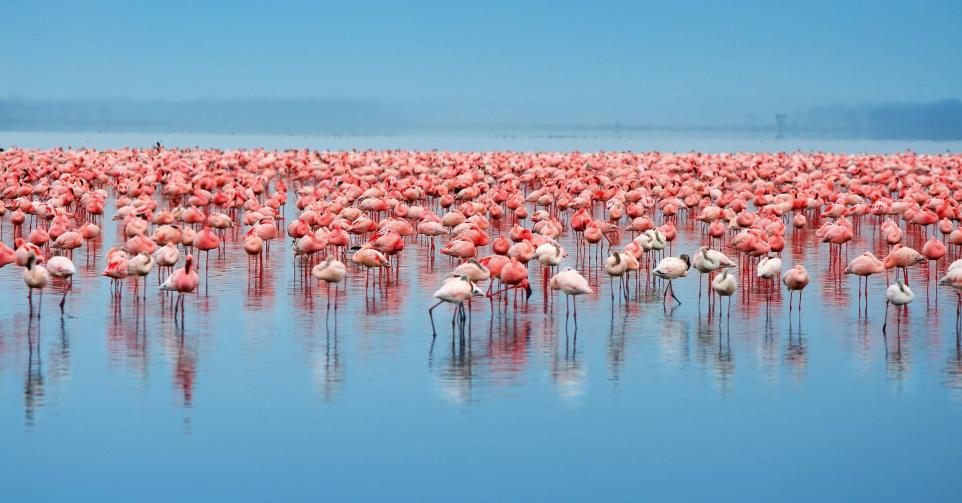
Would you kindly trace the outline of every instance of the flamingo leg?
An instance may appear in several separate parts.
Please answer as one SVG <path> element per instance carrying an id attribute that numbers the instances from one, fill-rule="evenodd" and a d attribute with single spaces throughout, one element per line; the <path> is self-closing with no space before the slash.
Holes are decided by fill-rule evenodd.
<path id="1" fill-rule="evenodd" d="M 71 290 L 72 286 L 72 278 L 68 279 L 68 283 L 67 287 L 64 291 L 64 293 L 59 305 L 60 305 L 61 312 L 63 315 L 64 310 L 65 300 L 68 292 Z"/>
<path id="2" fill-rule="evenodd" d="M 883 334 L 887 333 L 886 332 L 887 326 L 887 315 L 890 302 L 887 299 L 886 304 L 883 326 Z"/>
<path id="3" fill-rule="evenodd" d="M 430 307 L 428 311 L 432 326 L 432 337 L 436 337 L 436 330 L 433 317 L 433 310 L 445 301 L 439 300 L 438 302 L 431 307 Z"/>
<path id="4" fill-rule="evenodd" d="M 681 302 L 674 293 L 672 284 L 672 280 L 669 280 L 668 290 L 672 293 L 671 294 L 672 298 L 680 305 L 682 304 Z"/>

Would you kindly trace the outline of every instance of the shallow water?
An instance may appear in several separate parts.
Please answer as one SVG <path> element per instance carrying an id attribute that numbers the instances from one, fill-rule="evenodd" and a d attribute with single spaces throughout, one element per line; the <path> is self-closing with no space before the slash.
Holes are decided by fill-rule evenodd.
<path id="1" fill-rule="evenodd" d="M 112 301 L 102 271 L 105 251 L 116 240 L 117 228 L 109 220 L 99 245 L 74 254 L 79 270 L 62 319 L 57 306 L 61 284 L 45 293 L 41 318 L 30 318 L 20 273 L 13 265 L 0 270 L 0 434 L 4 500 L 293 500 L 330 498 L 360 500 L 732 499 L 743 500 L 957 500 L 962 452 L 962 351 L 954 329 L 956 296 L 934 286 L 935 271 L 913 268 L 909 279 L 918 296 L 898 325 L 893 309 L 887 337 L 881 333 L 885 278 L 871 279 L 867 315 L 860 313 L 855 278 L 839 277 L 826 245 L 815 245 L 814 230 L 789 233 L 784 268 L 802 262 L 813 276 L 799 313 L 789 314 L 786 295 L 775 293 L 767 311 L 767 285 L 741 283 L 727 322 L 707 317 L 707 297 L 699 304 L 697 274 L 674 283 L 682 306 L 665 310 L 660 289 L 642 275 L 627 302 L 611 300 L 608 279 L 576 256 L 570 235 L 561 240 L 571 253 L 568 263 L 587 271 L 596 293 L 578 300 L 578 322 L 566 318 L 563 297 L 545 303 L 540 273 L 531 265 L 535 294 L 517 310 L 474 301 L 469 335 L 452 338 L 448 305 L 435 310 L 439 336 L 433 340 L 426 310 L 441 276 L 453 266 L 446 256 L 427 264 L 425 244 L 409 242 L 393 279 L 365 294 L 365 274 L 354 269 L 329 316 L 325 288 L 304 288 L 286 241 L 276 241 L 262 271 L 248 272 L 243 251 L 233 241 L 222 257 L 213 252 L 200 294 L 188 297 L 184 330 L 174 325 L 170 299 L 159 294 L 152 275 L 144 299 L 136 301 L 129 284 L 121 301 Z M 841 265 L 874 244 L 874 222 L 863 219 L 859 237 L 842 253 Z M 699 228 L 683 219 L 673 253 L 692 252 L 698 246 Z M 10 244 L 13 230 L 5 220 L 1 237 Z M 920 248 L 923 237 L 908 233 L 909 244 Z"/>

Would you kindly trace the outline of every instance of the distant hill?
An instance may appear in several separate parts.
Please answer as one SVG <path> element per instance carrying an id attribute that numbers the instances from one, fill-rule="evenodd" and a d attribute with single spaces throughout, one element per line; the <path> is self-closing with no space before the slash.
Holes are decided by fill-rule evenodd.
<path id="1" fill-rule="evenodd" d="M 0 99 L 0 130 L 18 131 L 197 132 L 210 133 L 295 134 L 390 134 L 423 129 L 462 131 L 471 129 L 492 131 L 501 128 L 525 128 L 542 131 L 563 130 L 619 131 L 642 130 L 753 130 L 800 136 L 828 136 L 839 138 L 962 140 L 962 100 L 943 100 L 931 103 L 896 103 L 869 105 L 835 105 L 815 107 L 803 112 L 772 114 L 770 124 L 758 118 L 751 123 L 668 125 L 646 117 L 611 118 L 619 110 L 608 110 L 590 114 L 568 110 L 572 117 L 591 117 L 592 123 L 575 120 L 564 122 L 565 109 L 553 108 L 547 116 L 543 110 L 521 105 L 500 120 L 493 120 L 497 107 L 464 108 L 454 104 L 433 103 L 428 106 L 389 104 L 371 101 L 295 99 L 289 100 L 254 99 L 181 101 L 108 99 L 98 100 L 64 100 Z"/>
<path id="2" fill-rule="evenodd" d="M 821 133 L 847 137 L 889 139 L 962 140 L 962 100 L 943 100 L 932 103 L 915 104 L 911 103 L 897 103 L 876 105 L 848 106 L 843 105 L 817 107 L 803 113 L 788 117 L 789 131 L 794 134 Z"/>

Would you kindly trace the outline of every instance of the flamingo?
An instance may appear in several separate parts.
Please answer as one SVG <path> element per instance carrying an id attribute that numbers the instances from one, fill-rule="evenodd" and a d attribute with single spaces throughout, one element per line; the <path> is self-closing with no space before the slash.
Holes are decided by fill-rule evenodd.
<path id="1" fill-rule="evenodd" d="M 432 337 L 436 338 L 436 330 L 433 317 L 433 310 L 444 302 L 455 304 L 456 308 L 452 320 L 452 332 L 454 331 L 456 319 L 460 316 L 460 321 L 462 325 L 462 331 L 465 316 L 463 306 L 464 302 L 475 296 L 482 296 L 484 295 L 466 276 L 452 276 L 444 279 L 442 286 L 432 294 L 434 298 L 439 299 L 437 303 L 430 307 L 428 311 L 432 326 Z"/>
<path id="2" fill-rule="evenodd" d="M 221 242 L 220 238 L 213 232 L 209 226 L 205 224 L 201 230 L 193 237 L 192 245 L 199 250 L 204 252 L 206 257 L 205 264 L 205 275 L 209 273 L 209 251 L 215 249 L 219 249 Z"/>
<path id="3" fill-rule="evenodd" d="M 154 253 L 153 258 L 160 271 L 165 268 L 169 270 L 179 261 L 180 256 L 180 252 L 172 241 L 158 248 Z M 158 280 L 160 279 L 158 275 Z"/>
<path id="4" fill-rule="evenodd" d="M 896 244 L 894 249 L 883 259 L 883 264 L 886 269 L 899 268 L 902 270 L 905 284 L 908 285 L 907 268 L 925 262 L 925 258 L 917 251 L 913 248 Z"/>
<path id="5" fill-rule="evenodd" d="M 133 276 L 135 279 L 135 286 L 138 286 L 139 278 L 144 278 L 144 291 L 143 296 L 146 297 L 146 278 L 149 274 L 154 266 L 155 262 L 151 254 L 146 251 L 142 251 L 128 260 L 128 276 Z"/>
<path id="6" fill-rule="evenodd" d="M 633 255 L 625 252 L 613 251 L 605 261 L 604 266 L 606 272 L 612 280 L 618 278 L 619 288 L 619 292 L 624 287 L 622 278 L 627 273 L 629 264 L 625 258 L 630 255 L 633 260 Z M 614 301 L 614 287 L 612 281 L 610 285 L 611 287 L 611 300 Z M 625 294 L 627 301 L 627 292 Z"/>
<path id="7" fill-rule="evenodd" d="M 0 240 L 0 268 L 13 263 L 16 263 L 17 259 L 16 256 L 16 252 Z"/>
<path id="8" fill-rule="evenodd" d="M 845 274 L 855 274 L 859 279 L 859 291 L 862 292 L 862 283 L 864 279 L 864 294 L 867 306 L 868 292 L 868 279 L 871 275 L 880 273 L 885 271 L 885 267 L 882 261 L 870 252 L 864 252 L 863 254 L 853 259 L 848 265 L 844 271 Z"/>
<path id="9" fill-rule="evenodd" d="M 782 260 L 773 252 L 769 252 L 768 256 L 758 263 L 757 268 L 757 277 L 768 280 L 773 285 L 776 280 L 776 277 L 780 275 L 782 266 Z M 766 312 L 770 311 L 771 297 L 771 292 L 773 288 L 770 288 L 766 300 Z M 790 307 L 791 305 L 791 298 L 790 300 Z"/>
<path id="10" fill-rule="evenodd" d="M 175 302 L 174 316 L 176 320 L 179 309 L 182 320 L 184 315 L 184 295 L 195 291 L 199 283 L 199 278 L 197 273 L 193 268 L 193 254 L 187 254 L 184 267 L 176 270 L 170 275 L 160 287 L 161 291 L 168 291 L 177 292 L 178 296 Z"/>
<path id="11" fill-rule="evenodd" d="M 702 246 L 695 253 L 692 258 L 692 266 L 700 272 L 699 287 L 699 306 L 701 299 L 701 276 L 707 273 L 710 274 L 718 270 L 726 268 L 732 268 L 736 266 L 735 262 L 722 252 Z"/>
<path id="12" fill-rule="evenodd" d="M 330 287 L 332 284 L 336 285 L 344 281 L 347 272 L 345 264 L 329 255 L 321 262 L 315 265 L 311 270 L 311 275 L 315 278 L 324 282 L 327 289 L 327 310 L 330 311 Z"/>
<path id="13" fill-rule="evenodd" d="M 714 278 L 711 284 L 713 291 L 721 297 L 728 297 L 728 302 L 727 313 L 730 320 L 731 297 L 736 293 L 737 287 L 737 283 L 736 278 L 725 269 L 722 269 L 722 273 Z M 721 316 L 721 311 L 719 311 L 719 319 Z"/>
<path id="14" fill-rule="evenodd" d="M 23 280 L 28 289 L 28 300 L 31 316 L 33 312 L 32 301 L 33 289 L 39 290 L 40 300 L 38 311 L 38 319 L 42 310 L 42 290 L 46 287 L 50 280 L 50 274 L 46 268 L 36 262 L 36 257 L 32 251 L 28 253 L 26 264 L 22 274 Z"/>
<path id="15" fill-rule="evenodd" d="M 121 292 L 121 282 L 129 276 L 129 260 L 127 254 L 120 249 L 116 253 L 108 254 L 108 264 L 101 275 L 111 279 L 111 284 L 114 297 L 120 296 Z"/>
<path id="16" fill-rule="evenodd" d="M 887 320 L 888 306 L 892 304 L 899 308 L 908 304 L 914 299 L 914 293 L 901 279 L 897 279 L 895 283 L 889 286 L 886 291 L 886 300 L 885 321 L 883 324 L 883 333 L 885 333 L 887 326 Z M 900 309 L 897 310 L 899 324 L 901 320 L 901 314 Z"/>
<path id="17" fill-rule="evenodd" d="M 72 277 L 76 271 L 74 263 L 68 258 L 64 256 L 54 256 L 49 259 L 46 266 L 50 276 L 63 279 L 67 281 L 67 285 L 64 291 L 63 296 L 59 304 L 62 314 L 64 311 L 65 301 L 67 294 L 72 288 Z"/>
<path id="18" fill-rule="evenodd" d="M 783 275 L 782 280 L 783 284 L 789 291 L 790 295 L 789 310 L 792 310 L 792 294 L 797 291 L 799 293 L 798 306 L 800 312 L 802 305 L 802 294 L 805 287 L 809 284 L 810 280 L 809 274 L 804 266 L 800 264 L 796 264 Z"/>
<path id="19" fill-rule="evenodd" d="M 663 303 L 667 303 L 667 297 L 670 292 L 673 299 L 680 305 L 682 304 L 675 295 L 672 288 L 672 281 L 679 278 L 687 276 L 691 263 L 688 254 L 682 254 L 678 257 L 664 257 L 652 271 L 652 274 L 659 278 L 668 280 L 668 284 L 665 289 Z"/>
<path id="20" fill-rule="evenodd" d="M 566 320 L 568 316 L 568 304 L 567 299 L 570 297 L 573 308 L 575 323 L 577 323 L 577 307 L 576 298 L 578 295 L 591 294 L 593 291 L 585 278 L 577 271 L 570 267 L 566 267 L 549 279 L 549 287 L 553 290 L 560 291 L 566 295 Z"/>
<path id="21" fill-rule="evenodd" d="M 491 277 L 491 271 L 475 258 L 470 258 L 465 262 L 457 266 L 452 273 L 454 276 L 463 276 L 467 278 L 471 281 L 476 284 L 486 281 Z"/>
<path id="22" fill-rule="evenodd" d="M 367 289 L 370 277 L 370 270 L 373 268 L 381 269 L 390 267 L 390 263 L 387 257 L 381 252 L 375 249 L 370 244 L 366 244 L 356 251 L 352 257 L 352 262 L 366 268 L 366 280 L 365 284 Z"/>
<path id="23" fill-rule="evenodd" d="M 511 257 L 508 262 L 502 264 L 499 279 L 502 284 L 508 286 L 497 292 L 492 292 L 487 295 L 490 297 L 509 291 L 508 290 L 520 288 L 524 289 L 526 293 L 525 300 L 530 299 L 532 291 L 528 277 L 528 269 L 517 258 Z"/>

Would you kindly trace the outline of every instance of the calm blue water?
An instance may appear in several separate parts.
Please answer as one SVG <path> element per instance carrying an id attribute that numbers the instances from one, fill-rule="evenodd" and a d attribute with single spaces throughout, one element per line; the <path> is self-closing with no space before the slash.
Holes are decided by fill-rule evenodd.
<path id="1" fill-rule="evenodd" d="M 728 324 L 706 319 L 706 300 L 699 308 L 697 275 L 675 282 L 682 307 L 665 312 L 659 291 L 641 281 L 628 302 L 610 301 L 607 279 L 588 266 L 596 294 L 579 300 L 577 333 L 560 296 L 547 306 L 533 265 L 535 292 L 529 305 L 492 314 L 487 301 L 474 304 L 470 337 L 451 339 L 449 308 L 436 309 L 439 335 L 433 345 L 426 307 L 449 262 L 443 255 L 430 267 L 422 245 L 408 243 L 398 274 L 382 292 L 365 293 L 363 274 L 355 271 L 328 318 L 325 289 L 304 289 L 286 245 L 276 242 L 263 273 L 248 273 L 244 253 L 233 244 L 222 257 L 211 255 L 206 291 L 187 299 L 186 329 L 178 329 L 151 276 L 145 301 L 135 301 L 129 286 L 120 302 L 110 300 L 107 280 L 98 276 L 118 230 L 108 221 L 100 246 L 74 255 L 80 270 L 63 319 L 56 305 L 60 284 L 44 295 L 42 318 L 30 320 L 20 272 L 12 265 L 0 270 L 0 501 L 341 500 L 897 500 L 958 501 L 962 448 L 962 354 L 954 328 L 955 296 L 945 289 L 936 295 L 932 277 L 919 267 L 910 273 L 918 297 L 899 327 L 892 315 L 887 338 L 881 332 L 885 279 L 872 278 L 867 319 L 859 313 L 855 279 L 837 278 L 826 245 L 815 246 L 812 231 L 790 235 L 784 264 L 804 263 L 815 278 L 805 293 L 802 315 L 789 317 L 786 297 L 776 295 L 766 317 L 764 284 L 736 296 Z M 861 236 L 849 247 L 849 259 L 872 246 L 872 223 L 862 222 Z M 695 228 L 683 223 L 674 254 L 697 247 Z M 10 244 L 13 230 L 5 220 L 1 237 Z"/>

